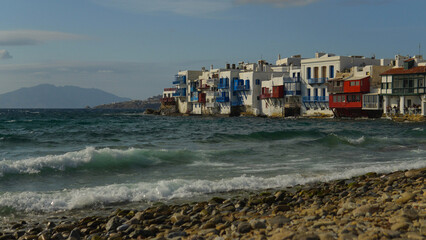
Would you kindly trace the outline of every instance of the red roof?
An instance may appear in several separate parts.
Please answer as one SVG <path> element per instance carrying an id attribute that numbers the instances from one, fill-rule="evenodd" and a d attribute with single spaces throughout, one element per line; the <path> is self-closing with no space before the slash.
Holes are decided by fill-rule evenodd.
<path id="1" fill-rule="evenodd" d="M 413 67 L 409 69 L 399 68 L 393 68 L 386 71 L 379 75 L 396 75 L 411 74 L 426 73 L 426 66 L 416 66 L 418 67 Z"/>

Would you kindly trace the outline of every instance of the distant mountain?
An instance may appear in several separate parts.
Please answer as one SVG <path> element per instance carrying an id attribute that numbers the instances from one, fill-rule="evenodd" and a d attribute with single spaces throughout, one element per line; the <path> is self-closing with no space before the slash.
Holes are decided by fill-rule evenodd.
<path id="1" fill-rule="evenodd" d="M 149 109 L 147 108 L 154 109 L 159 109 L 161 105 L 161 95 L 157 95 L 159 96 L 154 96 L 149 98 L 145 100 L 136 100 L 106 104 L 101 105 L 93 107 L 96 109 Z"/>
<path id="2" fill-rule="evenodd" d="M 23 88 L 7 93 L 0 95 L 0 108 L 84 108 L 87 106 L 95 106 L 108 103 L 127 101 L 131 99 L 127 98 L 123 98 L 101 90 L 92 88 L 90 89 L 71 86 L 58 87 L 50 84 L 42 84 L 33 87 Z"/>

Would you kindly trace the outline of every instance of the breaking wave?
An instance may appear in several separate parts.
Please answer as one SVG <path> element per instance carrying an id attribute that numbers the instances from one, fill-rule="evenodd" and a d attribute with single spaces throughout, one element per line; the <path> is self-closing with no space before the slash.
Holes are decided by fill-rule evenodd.
<path id="1" fill-rule="evenodd" d="M 192 152 L 188 150 L 151 150 L 132 148 L 126 150 L 112 149 L 108 148 L 96 149 L 93 147 L 87 147 L 84 150 L 66 153 L 61 155 L 50 155 L 20 160 L 4 160 L 0 161 L 0 177 L 12 174 L 39 174 L 48 171 L 65 171 L 80 168 L 91 170 L 124 168 L 137 166 L 140 167 L 147 167 L 162 164 L 178 164 L 192 162 L 197 156 L 197 152 Z"/>
<path id="2" fill-rule="evenodd" d="M 181 199 L 191 199 L 191 197 L 214 193 L 221 193 L 239 190 L 258 190 L 276 188 L 280 188 L 313 182 L 322 181 L 326 181 L 349 178 L 369 172 L 386 173 L 394 171 L 417 168 L 421 168 L 426 166 L 424 159 L 411 160 L 413 161 L 395 163 L 386 165 L 380 164 L 331 172 L 323 174 L 315 174 L 309 173 L 304 175 L 303 173 L 287 175 L 280 175 L 272 177 L 260 177 L 243 175 L 238 177 L 228 178 L 217 180 L 187 180 L 183 179 L 163 180 L 151 183 L 143 182 L 132 184 L 116 184 L 86 188 L 47 192 L 19 192 L 21 193 L 8 192 L 0 195 L 0 209 L 7 211 L 12 211 L 9 209 L 15 209 L 19 211 L 39 211 L 48 212 L 60 210 L 66 210 L 86 208 L 97 206 L 103 206 L 111 204 L 145 201 L 161 201 L 180 198 Z"/>

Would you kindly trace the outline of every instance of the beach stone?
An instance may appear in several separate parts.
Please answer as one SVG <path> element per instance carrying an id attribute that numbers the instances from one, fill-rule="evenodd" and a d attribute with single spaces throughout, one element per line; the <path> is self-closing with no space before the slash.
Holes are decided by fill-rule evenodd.
<path id="1" fill-rule="evenodd" d="M 422 170 L 417 170 L 417 169 L 415 170 L 411 170 L 407 171 L 404 173 L 405 177 L 410 178 L 416 178 L 422 176 Z"/>
<path id="2" fill-rule="evenodd" d="M 120 232 L 125 231 L 131 226 L 127 224 L 122 224 L 124 225 L 119 225 L 121 226 L 117 227 L 117 231 L 122 231 Z"/>
<path id="3" fill-rule="evenodd" d="M 411 200 L 415 197 L 415 194 L 414 194 L 410 192 L 404 192 L 399 199 L 396 200 L 396 203 L 403 204 L 404 204 Z"/>
<path id="4" fill-rule="evenodd" d="M 52 239 L 50 238 L 48 233 L 43 233 L 38 236 L 38 240 L 48 240 Z"/>
<path id="5" fill-rule="evenodd" d="M 401 209 L 399 213 L 401 217 L 402 216 L 405 217 L 411 220 L 413 220 L 417 219 L 419 215 L 418 216 L 418 212 L 414 209 L 412 208 L 403 208 L 405 209 Z"/>
<path id="6" fill-rule="evenodd" d="M 421 234 L 414 232 L 409 232 L 407 233 L 407 237 L 408 239 L 417 240 L 422 240 L 426 239 L 426 237 L 421 235 Z"/>
<path id="7" fill-rule="evenodd" d="M 371 214 L 377 212 L 379 209 L 379 207 L 375 205 L 371 205 L 367 204 L 368 205 L 363 205 L 359 207 L 354 210 L 353 209 L 352 215 L 355 217 L 364 216 L 368 213 Z"/>
<path id="8" fill-rule="evenodd" d="M 338 238 L 338 240 L 357 240 L 358 238 L 357 236 L 351 233 L 342 233 L 344 234 L 340 234 Z"/>
<path id="9" fill-rule="evenodd" d="M 64 240 L 65 238 L 61 235 L 63 234 L 57 233 L 56 233 L 50 238 L 53 240 Z"/>
<path id="10" fill-rule="evenodd" d="M 240 233 L 247 233 L 251 231 L 251 227 L 249 223 L 247 222 L 242 222 L 238 224 L 237 231 Z"/>
<path id="11" fill-rule="evenodd" d="M 119 228 L 120 222 L 120 218 L 115 216 L 108 220 L 108 221 L 105 226 L 106 231 L 110 231 L 117 228 L 118 226 Z"/>
<path id="12" fill-rule="evenodd" d="M 289 206 L 285 205 L 279 205 L 275 207 L 274 206 L 273 211 L 274 213 L 283 212 L 287 211 L 291 209 Z"/>
<path id="13" fill-rule="evenodd" d="M 81 239 L 80 234 L 80 230 L 77 228 L 76 228 L 72 230 L 68 238 L 68 240 L 79 240 Z"/>
<path id="14" fill-rule="evenodd" d="M 108 238 L 108 240 L 121 240 L 122 238 L 121 234 L 119 233 L 111 233 Z M 100 240 L 100 237 L 98 235 L 97 236 Z"/>
<path id="15" fill-rule="evenodd" d="M 70 224 L 62 224 L 60 225 L 59 225 L 54 228 L 56 232 L 61 232 L 70 231 L 74 229 L 74 225 Z"/>
<path id="16" fill-rule="evenodd" d="M 286 229 L 282 229 L 282 230 L 278 232 L 273 234 L 270 238 L 272 240 L 283 240 L 292 239 L 295 234 L 295 232 Z"/>
<path id="17" fill-rule="evenodd" d="M 286 224 L 290 223 L 292 221 L 288 218 L 283 216 L 277 216 L 267 220 L 267 222 L 270 226 L 275 227 L 281 227 L 285 225 Z"/>
<path id="18" fill-rule="evenodd" d="M 396 231 L 404 230 L 408 229 L 409 225 L 409 223 L 405 222 L 398 222 L 396 223 L 391 226 L 391 230 Z"/>
<path id="19" fill-rule="evenodd" d="M 315 228 L 319 228 L 323 226 L 329 226 L 337 224 L 333 221 L 327 220 L 325 221 L 321 221 L 314 223 L 315 224 L 311 227 Z"/>
<path id="20" fill-rule="evenodd" d="M 400 236 L 401 233 L 398 231 L 396 231 L 388 229 L 381 229 L 381 231 L 385 237 L 391 238 L 395 238 Z"/>
<path id="21" fill-rule="evenodd" d="M 9 234 L 5 234 L 1 236 L 0 235 L 0 240 L 7 240 L 16 239 L 12 236 L 14 235 Z"/>
<path id="22" fill-rule="evenodd" d="M 330 232 L 325 232 L 327 233 L 322 233 L 318 234 L 320 240 L 334 240 L 338 237 L 336 236 L 334 236 L 336 235 Z"/>
<path id="23" fill-rule="evenodd" d="M 175 231 L 177 232 L 172 232 L 167 235 L 168 238 L 182 237 L 186 237 L 187 235 L 188 234 L 184 231 Z"/>
<path id="24" fill-rule="evenodd" d="M 265 220 L 260 220 L 252 219 L 254 220 L 250 220 L 249 223 L 252 229 L 265 229 L 266 227 L 266 225 Z"/>
<path id="25" fill-rule="evenodd" d="M 55 227 L 57 225 L 53 222 L 49 222 L 46 224 L 46 228 L 51 229 Z"/>
<path id="26" fill-rule="evenodd" d="M 293 237 L 293 239 L 304 240 L 320 240 L 319 236 L 313 233 L 300 233 L 302 234 L 298 234 Z"/>

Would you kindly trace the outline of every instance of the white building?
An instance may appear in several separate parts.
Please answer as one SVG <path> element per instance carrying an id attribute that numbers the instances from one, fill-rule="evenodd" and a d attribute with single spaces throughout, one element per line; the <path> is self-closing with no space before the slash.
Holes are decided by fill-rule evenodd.
<path id="1" fill-rule="evenodd" d="M 302 113 L 305 115 L 314 115 L 319 113 L 324 114 L 331 115 L 333 114 L 328 105 L 327 80 L 335 77 L 337 72 L 342 72 L 347 71 L 354 66 L 379 65 L 390 65 L 391 60 L 378 59 L 359 56 L 335 56 L 334 54 L 324 53 L 316 53 L 315 58 L 305 59 L 301 60 L 302 93 Z"/>
<path id="2" fill-rule="evenodd" d="M 382 73 L 380 94 L 383 95 L 383 99 L 384 109 L 386 114 L 420 114 L 426 117 L 426 63 L 421 56 L 416 56 L 412 58 L 406 59 L 403 63 L 403 67 L 396 67 Z"/>

